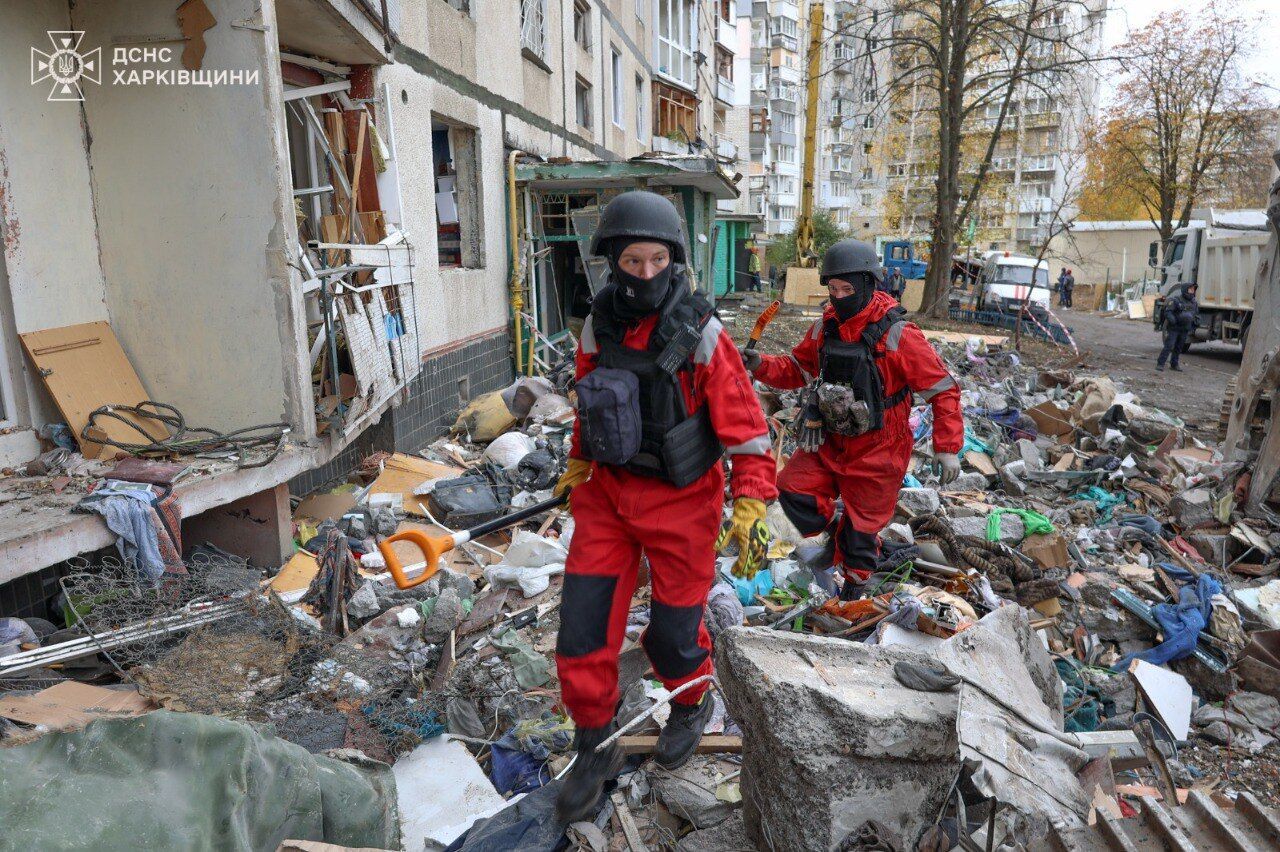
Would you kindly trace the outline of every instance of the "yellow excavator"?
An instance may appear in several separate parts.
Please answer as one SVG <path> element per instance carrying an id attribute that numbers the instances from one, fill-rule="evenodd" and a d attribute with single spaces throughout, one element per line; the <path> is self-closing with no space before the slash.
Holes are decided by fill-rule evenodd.
<path id="1" fill-rule="evenodd" d="M 813 218 L 817 157 L 818 109 L 821 76 L 822 35 L 825 21 L 824 0 L 814 0 L 809 7 L 809 40 L 806 58 L 807 79 L 804 141 L 801 168 L 801 199 L 795 223 L 796 251 L 796 264 L 787 268 L 784 300 L 790 303 L 807 304 L 813 302 L 813 296 L 821 292 L 817 254 L 815 250 Z"/>

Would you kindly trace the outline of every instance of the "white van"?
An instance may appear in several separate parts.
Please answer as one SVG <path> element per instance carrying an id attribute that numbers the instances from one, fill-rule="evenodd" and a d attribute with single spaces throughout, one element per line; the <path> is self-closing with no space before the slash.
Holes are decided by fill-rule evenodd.
<path id="1" fill-rule="evenodd" d="M 1001 252 L 988 257 L 982 271 L 979 307 L 986 310 L 999 310 L 1016 313 L 1025 301 L 1032 307 L 1049 308 L 1051 297 L 1048 262 Z"/>

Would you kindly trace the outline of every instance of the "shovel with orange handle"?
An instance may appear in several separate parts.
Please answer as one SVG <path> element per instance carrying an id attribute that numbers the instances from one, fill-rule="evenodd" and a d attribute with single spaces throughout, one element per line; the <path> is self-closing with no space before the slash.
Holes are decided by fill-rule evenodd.
<path id="1" fill-rule="evenodd" d="M 749 350 L 755 349 L 759 342 L 767 325 L 773 320 L 779 311 L 781 306 L 781 300 L 775 300 L 760 314 L 750 334 L 746 348 Z"/>
<path id="2" fill-rule="evenodd" d="M 449 535 L 433 536 L 419 530 L 407 530 L 385 538 L 377 545 L 387 567 L 399 589 L 411 588 L 427 581 L 437 572 L 440 556 L 460 545 L 488 534 L 511 526 L 565 503 L 565 497 L 560 495 L 509 514 Z M 412 579 L 408 576 L 407 569 L 391 546 L 394 542 L 406 542 L 416 546 L 423 556 L 423 572 Z"/>

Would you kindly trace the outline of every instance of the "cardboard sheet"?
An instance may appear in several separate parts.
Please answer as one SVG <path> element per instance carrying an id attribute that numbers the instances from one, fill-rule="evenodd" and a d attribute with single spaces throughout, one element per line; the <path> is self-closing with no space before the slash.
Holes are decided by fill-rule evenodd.
<path id="1" fill-rule="evenodd" d="M 405 512 L 423 517 L 427 516 L 425 504 L 426 497 L 421 498 L 414 494 L 414 489 L 426 481 L 442 477 L 456 477 L 466 472 L 460 468 L 436 463 L 397 452 L 386 461 L 383 470 L 371 487 L 370 494 L 383 494 L 387 493 L 403 495 L 403 507 Z"/>
<path id="2" fill-rule="evenodd" d="M 305 591 L 319 570 L 318 559 L 307 551 L 299 550 L 290 558 L 272 580 L 271 587 L 276 593 L 283 596 L 291 592 Z"/>
<path id="3" fill-rule="evenodd" d="M 98 458 L 104 446 L 80 438 L 91 412 L 104 405 L 135 405 L 150 398 L 109 324 L 105 320 L 27 333 L 20 335 L 24 348 L 86 457 Z M 128 443 L 141 443 L 144 439 L 134 428 L 113 418 L 101 418 L 97 421 L 106 438 Z M 153 421 L 122 414 L 126 418 L 140 425 L 156 438 L 168 436 L 161 427 Z M 111 457 L 122 453 L 112 448 Z"/>
<path id="4" fill-rule="evenodd" d="M 1048 436 L 1056 440 L 1061 438 L 1068 441 L 1073 433 L 1073 429 L 1070 419 L 1070 413 L 1051 401 L 1047 401 L 1024 411 L 1034 421 L 1040 434 Z"/>
<path id="5" fill-rule="evenodd" d="M 293 513 L 293 518 L 308 518 L 320 521 L 331 519 L 337 520 L 356 506 L 356 497 L 354 492 L 348 491 L 314 494 L 301 501 Z"/>
<path id="6" fill-rule="evenodd" d="M 154 705 L 134 690 L 113 690 L 73 681 L 66 681 L 31 695 L 7 696 L 0 700 L 0 716 L 19 722 L 61 730 L 81 727 L 98 718 L 107 717 L 115 718 L 137 716 L 154 709 Z"/>
<path id="7" fill-rule="evenodd" d="M 981 334 L 969 334 L 960 332 L 924 329 L 922 331 L 925 338 L 931 342 L 940 342 L 958 344 L 965 344 L 968 340 L 976 338 L 981 340 L 989 347 L 1001 347 L 1007 345 L 1009 340 L 1008 336 Z"/>

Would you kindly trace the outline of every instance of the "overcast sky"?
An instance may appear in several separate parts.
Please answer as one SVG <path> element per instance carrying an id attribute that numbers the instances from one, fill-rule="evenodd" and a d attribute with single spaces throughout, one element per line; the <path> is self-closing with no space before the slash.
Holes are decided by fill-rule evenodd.
<path id="1" fill-rule="evenodd" d="M 1280 44 L 1276 44 L 1276 35 L 1280 33 L 1280 0 L 1237 0 L 1242 16 L 1255 23 L 1256 48 L 1245 64 L 1246 74 L 1272 87 L 1267 93 L 1272 102 L 1280 101 Z M 1111 0 L 1105 26 L 1106 47 L 1111 48 L 1125 41 L 1130 30 L 1139 29 L 1164 12 L 1185 8 L 1192 15 L 1215 4 L 1212 0 Z M 1217 6 L 1227 5 L 1218 0 Z"/>

